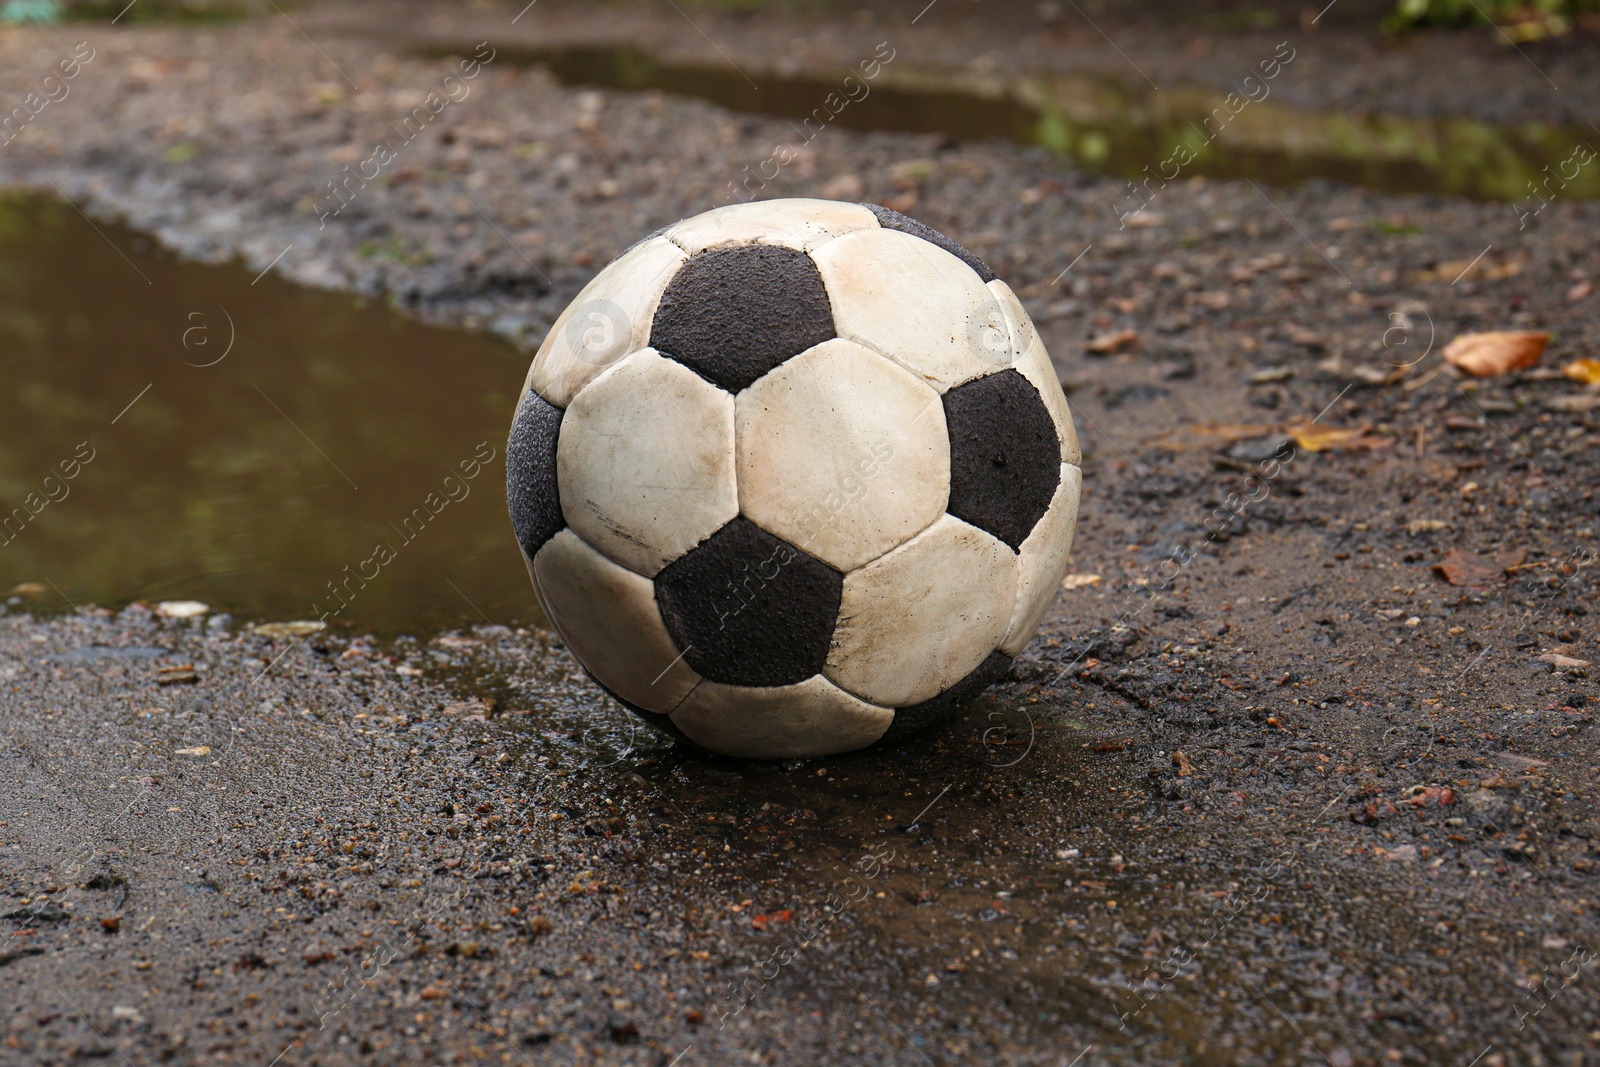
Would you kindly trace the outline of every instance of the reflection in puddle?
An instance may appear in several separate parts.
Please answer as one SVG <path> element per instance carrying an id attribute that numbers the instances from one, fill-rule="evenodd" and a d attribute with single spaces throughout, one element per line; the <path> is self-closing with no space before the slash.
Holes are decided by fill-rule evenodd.
<path id="1" fill-rule="evenodd" d="M 867 96 L 840 110 L 830 121 L 856 130 L 937 133 L 964 140 L 998 138 L 1047 147 L 1092 169 L 1136 180 L 1177 154 L 1193 154 L 1182 174 L 1224 178 L 1255 178 L 1281 186 L 1321 178 L 1393 193 L 1433 193 L 1491 200 L 1524 200 L 1537 207 L 1531 187 L 1551 179 L 1580 146 L 1600 142 L 1593 130 L 1537 124 L 1499 126 L 1463 119 L 1311 112 L 1285 106 L 1268 96 L 1244 106 L 1228 107 L 1226 92 L 1179 86 L 1157 92 L 1130 88 L 1111 78 L 1081 74 L 1029 76 L 1006 83 L 990 75 L 916 73 L 902 64 L 884 67 Z M 705 99 L 734 111 L 804 118 L 839 90 L 844 72 L 764 73 L 756 90 L 735 69 L 665 62 L 627 44 L 501 50 L 504 60 L 548 68 L 560 82 L 633 90 L 656 89 Z M 1563 198 L 1600 199 L 1600 168 L 1584 167 L 1554 183 Z M 458 54 L 462 49 L 429 45 L 426 54 Z"/>
<path id="2" fill-rule="evenodd" d="M 0 197 L 0 343 L 7 386 L 0 398 L 1 593 L 22 582 L 38 584 L 38 606 L 191 598 L 253 618 L 317 618 L 378 633 L 538 617 L 505 514 L 502 448 L 526 357 L 487 337 L 428 327 L 347 296 L 298 289 L 268 274 L 255 283 L 239 268 L 184 264 L 150 252 L 144 239 L 112 227 L 96 229 L 67 205 L 32 197 Z"/>

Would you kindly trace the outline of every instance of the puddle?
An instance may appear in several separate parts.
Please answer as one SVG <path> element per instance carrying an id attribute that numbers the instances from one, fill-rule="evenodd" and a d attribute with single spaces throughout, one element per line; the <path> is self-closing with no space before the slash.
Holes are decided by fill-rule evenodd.
<path id="1" fill-rule="evenodd" d="M 1532 124 L 1498 126 L 1471 120 L 1315 112 L 1283 106 L 1269 95 L 1230 112 L 1222 92 L 1189 87 L 1138 91 L 1108 77 L 1060 74 L 1006 81 L 990 76 L 920 72 L 885 66 L 866 97 L 843 108 L 830 123 L 860 130 L 943 134 L 958 140 L 1007 139 L 1064 153 L 1089 169 L 1132 179 L 1154 174 L 1255 179 L 1282 186 L 1321 178 L 1390 193 L 1435 193 L 1487 200 L 1533 200 L 1528 183 L 1571 172 L 1575 175 L 1564 188 L 1550 178 L 1562 197 L 1600 199 L 1600 168 L 1582 166 L 1572 159 L 1578 146 L 1600 143 L 1593 129 Z M 705 99 L 731 110 L 803 119 L 840 88 L 843 73 L 763 74 L 756 90 L 732 68 L 670 63 L 627 45 L 499 49 L 502 61 L 546 67 L 560 82 L 635 91 L 653 89 Z M 466 54 L 458 48 L 431 45 L 421 50 L 428 55 Z M 1279 77 L 1293 77 L 1293 66 L 1281 69 Z"/>
<path id="2" fill-rule="evenodd" d="M 502 450 L 527 358 L 492 338 L 425 326 L 368 301 L 295 287 L 269 274 L 252 284 L 252 271 L 176 262 L 133 233 L 88 223 L 71 206 L 36 197 L 0 196 L 0 350 L 5 356 L 5 388 L 0 398 L 0 596 L 20 583 L 36 583 L 33 594 L 16 602 L 45 610 L 92 603 L 114 608 L 133 600 L 195 599 L 250 619 L 314 619 L 326 610 L 330 624 L 386 635 L 485 622 L 538 621 L 537 609 L 505 515 Z"/>

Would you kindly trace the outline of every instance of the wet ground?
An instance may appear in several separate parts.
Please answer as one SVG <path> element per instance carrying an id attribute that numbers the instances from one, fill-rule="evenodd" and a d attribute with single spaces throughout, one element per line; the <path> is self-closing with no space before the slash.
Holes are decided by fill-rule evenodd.
<path id="1" fill-rule="evenodd" d="M 321 36 L 313 44 L 281 20 L 226 29 L 84 30 L 99 49 L 64 102 L 0 155 L 0 179 L 72 197 L 106 232 L 93 253 L 73 211 L 8 201 L 6 249 L 55 250 L 53 275 L 97 279 L 107 307 L 82 323 L 24 267 L 6 272 L 8 346 L 29 362 L 6 416 L 59 434 L 60 450 L 6 433 L 5 484 L 68 459 L 88 431 L 97 455 L 5 554 L 49 536 L 7 580 L 36 582 L 0 617 L 1 1062 L 574 1062 L 1579 1064 L 1600 1056 L 1594 700 L 1596 396 L 1552 369 L 1597 355 L 1595 204 L 1558 194 L 1542 209 L 1325 185 L 1182 178 L 1147 190 L 1148 204 L 1045 147 L 829 128 L 765 192 L 888 200 L 963 239 L 1018 287 L 1069 385 L 1086 451 L 1086 494 L 1072 583 L 1016 670 L 953 728 L 889 750 L 780 766 L 698 760 L 645 732 L 596 693 L 528 607 L 450 608 L 453 562 L 387 575 L 321 634 L 251 629 L 320 595 L 322 547 L 290 543 L 260 565 L 274 498 L 329 546 L 400 517 L 482 438 L 522 370 L 482 335 L 435 334 L 340 294 L 292 291 L 281 276 L 528 343 L 590 273 L 639 233 L 707 206 L 792 127 L 669 94 L 567 89 L 542 71 L 493 60 L 397 165 L 318 230 L 319 191 L 448 69 L 355 32 Z M 1468 69 L 1455 114 L 1483 122 L 1536 113 L 1567 127 L 1581 114 L 1582 43 L 1529 55 L 1566 85 L 1541 105 L 1491 42 L 1462 48 Z M 1551 329 L 1545 367 L 1476 385 L 1440 368 L 1438 349 L 1460 331 Z M 1315 32 L 1282 77 L 1360 53 L 1350 93 L 1415 115 L 1444 93 L 1426 73 L 1407 102 L 1381 89 L 1388 54 L 1338 28 Z M 496 541 L 490 466 L 463 506 L 426 531 L 482 547 L 460 573 L 491 586 L 516 549 Z M 752 70 L 781 66 L 793 26 L 693 9 L 697 25 Z M 128 487 L 141 466 L 195 468 L 148 479 L 154 497 L 191 509 L 220 494 L 260 520 L 220 519 L 222 553 Z M 63 27 L 0 36 L 8 91 L 85 39 Z M 1100 22 L 1132 56 L 1204 85 L 1180 34 Z M 238 349 L 211 369 L 183 345 L 190 303 L 238 318 Z M 989 46 L 968 5 L 916 31 L 929 57 Z M 164 621 L 127 597 L 208 597 L 237 617 Z M 880 24 L 817 20 L 842 56 L 872 55 Z M 166 249 L 237 266 L 187 267 L 105 225 L 123 217 Z M 125 559 L 110 545 L 126 525 L 170 542 Z M 663 55 L 684 45 L 654 14 L 631 11 Z M 1214 55 L 1254 48 L 1256 31 L 1214 31 Z M 450 431 L 428 426 L 410 380 L 445 410 Z M 1064 47 L 1122 62 L 1080 26 Z M 140 341 L 121 359 L 84 351 L 123 338 Z M 546 26 L 553 40 L 583 27 L 564 10 Z M 60 615 L 49 583 L 87 593 Z"/>

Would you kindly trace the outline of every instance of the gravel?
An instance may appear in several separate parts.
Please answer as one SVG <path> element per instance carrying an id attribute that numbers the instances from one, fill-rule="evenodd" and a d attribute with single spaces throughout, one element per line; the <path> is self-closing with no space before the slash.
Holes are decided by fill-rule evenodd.
<path id="1" fill-rule="evenodd" d="M 119 1054 L 131 1062 L 503 1062 L 1128 1063 L 1577 1063 L 1597 1057 L 1595 696 L 1589 666 L 1599 653 L 1592 572 L 1599 423 L 1554 368 L 1600 347 L 1585 281 L 1596 273 L 1596 207 L 1558 199 L 1524 229 L 1510 207 L 1313 184 L 1293 190 L 1179 179 L 1120 230 L 1128 189 L 1032 148 L 829 129 L 771 185 L 771 193 L 884 201 L 956 236 L 1022 293 L 1070 388 L 1088 456 L 1077 574 L 1015 672 L 950 729 L 887 750 L 779 766 L 699 760 L 636 725 L 594 690 L 550 632 L 489 627 L 383 643 L 348 634 L 265 637 L 229 620 L 163 619 L 141 605 L 43 619 L 18 601 L 0 621 L 0 927 L 0 1061 L 55 1064 Z M 327 227 L 317 229 L 318 195 L 451 69 L 380 48 L 329 20 L 302 23 L 358 90 L 283 19 L 215 29 L 17 29 L 0 36 L 0 88 L 13 95 L 86 37 L 98 54 L 0 160 L 0 182 L 61 191 L 87 212 L 147 229 L 174 252 L 392 300 L 420 316 L 533 341 L 589 275 L 638 236 L 705 207 L 789 128 L 676 97 L 560 89 L 546 75 L 493 62 Z M 1438 369 L 1437 348 L 1460 331 L 1552 329 L 1545 367 L 1475 384 Z M 1526 563 L 1458 587 L 1434 569 L 1452 550 L 1495 561 L 1514 548 Z M 1089 341 L 1126 328 L 1138 341 L 1092 356 Z M 1305 447 L 1319 429 L 1353 431 L 1325 452 Z M 841 47 L 877 28 L 840 20 Z"/>

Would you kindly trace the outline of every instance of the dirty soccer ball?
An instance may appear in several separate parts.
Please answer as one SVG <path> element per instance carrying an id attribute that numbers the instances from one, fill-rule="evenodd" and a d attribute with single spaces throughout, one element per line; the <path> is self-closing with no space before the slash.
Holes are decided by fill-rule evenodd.
<path id="1" fill-rule="evenodd" d="M 1052 603 L 1071 547 L 1081 482 L 1080 455 L 1067 402 L 1043 345 L 1015 295 L 983 262 L 942 234 L 884 207 L 795 198 L 723 207 L 683 221 L 631 247 L 597 276 L 557 320 L 532 363 L 506 452 L 510 514 L 542 608 L 572 652 L 605 690 L 645 718 L 718 754 L 754 758 L 807 757 L 848 751 L 908 734 L 955 710 L 1005 673 Z"/>

